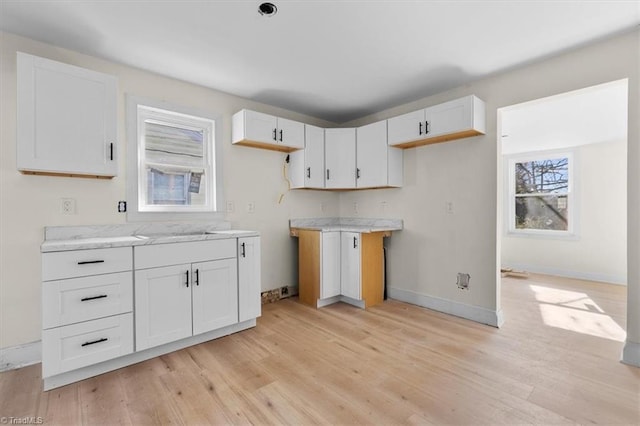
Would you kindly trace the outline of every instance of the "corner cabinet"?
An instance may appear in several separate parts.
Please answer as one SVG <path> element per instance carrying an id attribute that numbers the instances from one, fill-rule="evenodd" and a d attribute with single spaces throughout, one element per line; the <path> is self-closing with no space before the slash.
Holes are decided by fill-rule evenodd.
<path id="1" fill-rule="evenodd" d="M 305 148 L 304 129 L 304 124 L 299 122 L 249 110 L 242 110 L 233 115 L 232 120 L 232 143 L 266 149 L 288 152 Z"/>
<path id="2" fill-rule="evenodd" d="M 301 303 L 315 307 L 320 307 L 341 301 L 363 308 L 369 307 L 383 302 L 384 284 L 384 267 L 383 238 L 389 236 L 391 232 L 380 232 L 362 233 L 339 231 L 320 231 L 300 229 L 292 229 L 290 234 L 299 238 L 299 299 Z"/>
<path id="3" fill-rule="evenodd" d="M 486 130 L 485 125 L 485 103 L 475 96 L 472 95 L 388 119 L 388 145 L 403 148 L 408 148 L 484 134 Z"/>
<path id="4" fill-rule="evenodd" d="M 356 128 L 356 185 L 357 189 L 392 187 L 401 187 L 403 183 L 403 151 L 398 148 L 388 146 L 387 139 L 387 121 L 385 120 Z"/>
<path id="5" fill-rule="evenodd" d="M 342 128 L 340 129 L 325 129 L 325 188 L 330 189 L 354 189 L 356 186 L 356 128 Z"/>
<path id="6" fill-rule="evenodd" d="M 26 174 L 37 174 L 110 178 L 118 175 L 117 150 L 117 81 L 115 77 L 94 71 L 19 52 L 17 56 L 17 169 Z"/>
<path id="7" fill-rule="evenodd" d="M 289 176 L 292 189 L 304 188 L 315 189 L 324 189 L 325 185 L 325 129 L 310 125 L 305 124 L 305 148 L 301 150 L 295 151 L 290 154 Z"/>

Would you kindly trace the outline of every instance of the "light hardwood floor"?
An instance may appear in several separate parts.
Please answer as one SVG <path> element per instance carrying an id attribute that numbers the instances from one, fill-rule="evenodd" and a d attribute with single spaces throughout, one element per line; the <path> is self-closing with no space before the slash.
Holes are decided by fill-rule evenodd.
<path id="1" fill-rule="evenodd" d="M 503 278 L 503 307 L 507 323 L 498 329 L 391 300 L 365 311 L 341 303 L 317 310 L 291 299 L 264 306 L 256 328 L 47 392 L 41 392 L 40 364 L 0 374 L 0 417 L 41 416 L 45 424 L 321 424 L 558 424 L 563 423 L 640 424 L 640 369 L 620 364 L 625 314 L 625 287 L 534 275 L 526 279 Z"/>

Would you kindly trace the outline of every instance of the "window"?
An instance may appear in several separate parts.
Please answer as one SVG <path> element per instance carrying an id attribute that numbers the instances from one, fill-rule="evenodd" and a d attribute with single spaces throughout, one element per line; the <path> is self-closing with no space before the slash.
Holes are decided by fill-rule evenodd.
<path id="1" fill-rule="evenodd" d="M 221 201 L 221 189 L 219 159 L 216 150 L 216 135 L 220 133 L 215 119 L 180 108 L 156 102 L 130 97 L 128 101 L 129 149 L 129 177 L 135 177 L 135 181 L 128 182 L 129 217 L 144 219 L 154 218 L 173 219 L 187 215 L 195 216 L 215 212 Z"/>
<path id="2" fill-rule="evenodd" d="M 572 156 L 569 152 L 560 154 L 531 156 L 512 158 L 509 162 L 510 195 L 509 200 L 509 232 L 518 233 L 567 235 L 573 233 L 573 215 L 575 208 L 572 195 Z"/>

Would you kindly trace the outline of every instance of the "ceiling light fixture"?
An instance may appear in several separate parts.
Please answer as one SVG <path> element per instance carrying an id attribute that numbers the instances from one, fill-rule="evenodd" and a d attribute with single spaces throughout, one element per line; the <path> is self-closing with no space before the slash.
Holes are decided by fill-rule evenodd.
<path id="1" fill-rule="evenodd" d="M 274 4 L 269 2 L 266 2 L 259 5 L 258 10 L 259 13 L 264 16 L 270 17 L 276 14 L 277 12 L 277 8 Z"/>

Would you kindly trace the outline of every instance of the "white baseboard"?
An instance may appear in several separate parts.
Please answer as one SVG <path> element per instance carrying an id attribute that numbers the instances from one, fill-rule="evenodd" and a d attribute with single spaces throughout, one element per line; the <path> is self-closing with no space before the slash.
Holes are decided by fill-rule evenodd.
<path id="1" fill-rule="evenodd" d="M 0 349 L 0 372 L 19 368 L 34 364 L 41 362 L 42 356 L 41 345 L 41 341 L 37 341 L 21 345 Z"/>
<path id="2" fill-rule="evenodd" d="M 513 264 L 506 263 L 501 266 L 504 268 L 510 268 L 515 270 L 541 274 L 565 277 L 591 281 L 602 282 L 606 283 L 627 286 L 627 280 L 626 276 L 593 273 L 555 268 L 536 265 L 515 263 Z"/>
<path id="3" fill-rule="evenodd" d="M 431 296 L 407 290 L 392 288 L 388 288 L 388 294 L 390 298 L 404 302 L 428 308 L 437 311 L 467 319 L 484 324 L 499 328 L 504 322 L 502 310 L 496 311 L 480 307 L 469 305 L 454 301 Z"/>
<path id="4" fill-rule="evenodd" d="M 627 340 L 623 349 L 621 362 L 636 367 L 640 367 L 640 343 L 631 342 Z"/>

